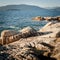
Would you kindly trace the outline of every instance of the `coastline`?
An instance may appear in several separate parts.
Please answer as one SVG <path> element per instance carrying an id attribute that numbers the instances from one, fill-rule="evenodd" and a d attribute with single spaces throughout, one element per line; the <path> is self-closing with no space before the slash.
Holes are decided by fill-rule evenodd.
<path id="1" fill-rule="evenodd" d="M 54 60 L 52 59 L 57 60 L 59 60 L 60 58 L 60 50 L 59 52 L 60 45 L 59 47 L 60 43 L 60 22 L 50 22 L 48 23 L 38 31 L 37 31 L 34 29 L 30 27 L 23 28 L 23 29 L 18 32 L 9 30 L 6 30 L 2 31 L 1 35 L 0 44 L 2 44 L 1 47 L 1 51 L 0 55 L 1 59 L 10 59 L 12 60 L 15 59 L 19 60 L 20 59 L 22 60 L 25 59 L 29 60 L 27 59 L 34 60 L 41 60 L 39 59 L 44 60 L 46 57 L 46 60 Z M 6 55 L 6 58 L 2 55 L 4 54 L 7 54 L 8 56 L 8 58 L 7 57 Z"/>

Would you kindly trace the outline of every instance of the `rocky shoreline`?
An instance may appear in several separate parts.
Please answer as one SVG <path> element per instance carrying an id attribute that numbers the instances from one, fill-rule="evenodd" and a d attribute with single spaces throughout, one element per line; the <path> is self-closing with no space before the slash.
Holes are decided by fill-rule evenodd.
<path id="1" fill-rule="evenodd" d="M 53 17 L 47 16 L 49 17 L 45 17 L 37 16 L 38 17 L 33 17 L 32 20 L 36 20 L 40 21 L 44 20 L 49 21 L 56 21 L 60 22 L 60 16 Z"/>
<path id="2" fill-rule="evenodd" d="M 9 30 L 5 30 L 1 32 L 0 43 L 0 59 L 3 60 L 60 60 L 60 22 L 53 22 L 55 21 L 51 22 L 48 23 L 38 31 L 37 31 L 31 27 L 26 27 L 21 30 L 17 31 L 19 32 Z"/>

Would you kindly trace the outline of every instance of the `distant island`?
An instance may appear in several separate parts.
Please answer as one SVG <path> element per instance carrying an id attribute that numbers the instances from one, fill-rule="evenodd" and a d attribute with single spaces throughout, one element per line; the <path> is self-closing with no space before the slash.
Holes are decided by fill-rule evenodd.
<path id="1" fill-rule="evenodd" d="M 13 10 L 17 10 L 21 11 L 26 12 L 29 14 L 30 13 L 40 15 L 40 12 L 42 16 L 43 14 L 46 15 L 49 15 L 47 16 L 51 15 L 55 16 L 60 15 L 60 7 L 55 7 L 48 9 L 50 8 L 44 8 L 32 5 L 20 4 L 22 5 L 9 5 L 0 7 L 0 11 Z"/>

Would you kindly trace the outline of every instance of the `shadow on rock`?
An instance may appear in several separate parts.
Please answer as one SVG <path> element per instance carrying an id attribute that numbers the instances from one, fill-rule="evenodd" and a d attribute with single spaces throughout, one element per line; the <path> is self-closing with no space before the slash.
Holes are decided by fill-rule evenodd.
<path id="1" fill-rule="evenodd" d="M 55 47 L 50 45 L 51 44 L 49 44 L 42 42 L 41 44 L 48 47 L 52 52 Z"/>
<path id="2" fill-rule="evenodd" d="M 16 60 L 11 56 L 9 56 L 11 55 L 5 52 L 6 51 L 9 49 L 7 48 L 2 45 L 0 45 L 0 60 Z"/>
<path id="3" fill-rule="evenodd" d="M 11 56 L 9 55 L 11 54 L 5 53 L 0 53 L 0 60 L 14 60 L 16 59 Z"/>
<path id="4" fill-rule="evenodd" d="M 57 59 L 45 56 L 41 55 L 37 57 L 40 59 L 43 60 L 57 60 Z"/>
<path id="5" fill-rule="evenodd" d="M 0 45 L 0 51 L 5 51 L 9 49 L 5 47 L 6 46 Z"/>
<path id="6" fill-rule="evenodd" d="M 51 55 L 49 51 L 47 56 L 46 56 L 43 54 L 48 52 L 45 50 L 39 50 L 35 47 L 33 47 L 30 45 L 31 46 L 27 46 L 34 52 L 32 53 L 30 53 L 38 58 L 38 59 L 43 60 L 58 60 L 49 56 Z M 49 47 L 49 49 L 54 49 L 54 47 L 50 45 L 45 43 L 40 43 L 43 45 Z"/>

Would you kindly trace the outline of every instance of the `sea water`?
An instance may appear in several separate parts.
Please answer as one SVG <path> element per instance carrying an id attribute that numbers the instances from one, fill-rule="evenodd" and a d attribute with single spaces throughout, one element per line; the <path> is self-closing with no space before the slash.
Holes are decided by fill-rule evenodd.
<path id="1" fill-rule="evenodd" d="M 38 15 L 30 14 L 26 13 L 19 10 L 7 10 L 5 11 L 0 11 L 0 32 L 4 30 L 17 30 L 17 31 L 25 27 L 30 26 L 37 30 L 38 30 L 42 27 L 48 22 L 46 21 L 35 21 L 31 19 L 36 16 Z"/>

